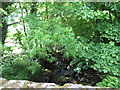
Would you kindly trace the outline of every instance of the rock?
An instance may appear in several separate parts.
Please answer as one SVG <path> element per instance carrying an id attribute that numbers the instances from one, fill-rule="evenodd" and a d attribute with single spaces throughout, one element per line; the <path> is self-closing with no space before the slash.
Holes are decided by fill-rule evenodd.
<path id="1" fill-rule="evenodd" d="M 47 69 L 42 69 L 41 71 L 37 73 L 34 77 L 32 77 L 31 81 L 40 82 L 45 83 L 43 82 L 47 82 L 47 84 L 50 80 L 51 74 L 52 76 L 52 71 Z"/>
<path id="2" fill-rule="evenodd" d="M 80 80 L 81 83 L 89 83 L 93 86 L 97 85 L 95 84 L 101 81 L 102 79 L 101 78 L 103 77 L 100 77 L 100 73 L 91 68 L 88 69 L 84 71 L 83 72 L 83 76 Z"/>
<path id="3" fill-rule="evenodd" d="M 7 80 L 3 78 L 0 77 L 0 89 L 5 88 L 84 88 L 80 90 L 95 90 L 97 87 L 97 90 L 101 89 L 100 88 L 100 87 L 84 86 L 81 84 L 77 84 L 67 83 L 62 86 L 59 86 L 54 83 L 38 83 L 30 81 L 22 80 Z M 90 89 L 85 89 L 88 88 Z"/>
<path id="4" fill-rule="evenodd" d="M 63 85 L 63 84 L 72 82 L 74 79 L 72 76 L 73 71 L 71 70 L 62 70 L 58 72 L 57 72 L 52 76 L 51 81 L 56 83 L 57 84 Z"/>
<path id="5" fill-rule="evenodd" d="M 75 84 L 67 83 L 63 85 L 65 88 L 80 88 L 84 85 L 79 84 Z"/>
<path id="6" fill-rule="evenodd" d="M 3 78 L 0 78 L 0 89 L 5 88 L 54 88 L 59 87 L 54 83 L 38 83 L 30 81 L 22 80 L 9 80 L 9 81 Z"/>

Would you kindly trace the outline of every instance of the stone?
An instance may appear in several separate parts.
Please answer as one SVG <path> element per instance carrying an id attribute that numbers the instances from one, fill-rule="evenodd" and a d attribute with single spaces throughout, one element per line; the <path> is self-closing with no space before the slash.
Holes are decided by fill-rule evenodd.
<path id="1" fill-rule="evenodd" d="M 94 87 L 94 90 L 97 88 L 97 90 L 101 88 L 99 87 L 85 86 L 81 84 L 77 84 L 67 83 L 62 86 L 57 85 L 54 83 L 38 83 L 30 81 L 22 80 L 7 80 L 3 78 L 0 77 L 0 89 L 5 88 L 83 88 L 80 90 L 88 90 L 88 89 L 84 89 L 86 88 L 90 88 L 89 89 L 90 90 L 92 90 Z"/>

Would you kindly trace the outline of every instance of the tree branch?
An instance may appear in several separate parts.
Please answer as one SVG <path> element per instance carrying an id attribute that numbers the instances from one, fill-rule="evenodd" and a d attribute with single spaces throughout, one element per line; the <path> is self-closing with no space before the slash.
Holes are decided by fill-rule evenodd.
<path id="1" fill-rule="evenodd" d="M 25 54 L 28 52 L 21 52 L 21 53 L 8 55 L 0 57 L 3 59 L 5 59 L 11 56 L 15 56 Z"/>
<path id="2" fill-rule="evenodd" d="M 11 26 L 11 25 L 20 23 L 21 21 L 17 22 L 14 22 L 10 24 L 7 24 L 7 26 Z"/>

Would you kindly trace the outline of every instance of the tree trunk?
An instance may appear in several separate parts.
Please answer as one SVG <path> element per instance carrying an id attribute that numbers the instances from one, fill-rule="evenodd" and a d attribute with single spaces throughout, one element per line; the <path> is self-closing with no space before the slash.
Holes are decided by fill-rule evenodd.
<path id="1" fill-rule="evenodd" d="M 0 25 L 0 43 L 2 43 L 2 27 Z M 2 15 L 0 15 L 0 24 L 2 24 Z M 2 8 L 2 3 L 0 1 L 0 8 Z"/>
<path id="2" fill-rule="evenodd" d="M 5 44 L 5 40 L 7 35 L 8 27 L 6 20 L 5 22 L 2 22 L 2 26 L 3 24 L 2 29 L 2 44 Z"/>
<path id="3" fill-rule="evenodd" d="M 0 2 L 0 7 L 4 9 L 2 10 L 5 10 L 8 14 L 8 15 L 4 15 L 4 13 L 1 17 L 2 26 L 0 29 L 0 42 L 3 44 L 5 44 L 5 40 L 7 35 L 8 28 L 7 21 L 3 20 L 5 21 L 2 20 L 4 17 L 8 17 L 9 13 L 10 15 L 10 11 L 6 8 L 13 3 L 9 2 Z"/>

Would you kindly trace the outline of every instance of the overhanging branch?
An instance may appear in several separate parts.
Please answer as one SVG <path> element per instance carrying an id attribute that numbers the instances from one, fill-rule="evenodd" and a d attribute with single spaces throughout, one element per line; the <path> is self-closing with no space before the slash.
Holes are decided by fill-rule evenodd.
<path id="1" fill-rule="evenodd" d="M 7 25 L 10 26 L 14 24 L 19 24 L 20 22 L 21 21 L 17 22 L 14 22 Z"/>

